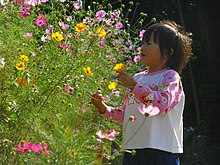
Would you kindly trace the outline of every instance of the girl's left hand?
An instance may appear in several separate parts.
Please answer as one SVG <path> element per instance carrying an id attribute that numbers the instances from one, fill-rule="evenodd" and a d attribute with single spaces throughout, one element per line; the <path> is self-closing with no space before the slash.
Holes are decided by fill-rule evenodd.
<path id="1" fill-rule="evenodd" d="M 118 84 L 128 88 L 133 89 L 135 86 L 137 82 L 134 80 L 133 76 L 130 75 L 122 71 L 121 73 L 120 71 L 117 77 L 118 81 L 119 81 Z"/>

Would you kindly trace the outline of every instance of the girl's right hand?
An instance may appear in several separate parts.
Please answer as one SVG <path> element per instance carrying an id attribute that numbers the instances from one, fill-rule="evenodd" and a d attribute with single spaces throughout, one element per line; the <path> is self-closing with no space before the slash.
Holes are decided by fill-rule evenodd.
<path id="1" fill-rule="evenodd" d="M 97 91 L 93 94 L 91 96 L 91 103 L 94 104 L 99 111 L 101 113 L 105 113 L 106 108 L 103 102 L 104 98 L 104 97 L 101 93 L 101 91 L 97 90 L 99 91 Z"/>
<path id="2" fill-rule="evenodd" d="M 99 91 L 97 91 L 93 94 L 90 96 L 92 96 L 91 101 L 94 105 L 98 102 L 100 102 L 104 100 L 104 98 L 102 94 L 101 95 L 101 91 L 97 90 Z"/>

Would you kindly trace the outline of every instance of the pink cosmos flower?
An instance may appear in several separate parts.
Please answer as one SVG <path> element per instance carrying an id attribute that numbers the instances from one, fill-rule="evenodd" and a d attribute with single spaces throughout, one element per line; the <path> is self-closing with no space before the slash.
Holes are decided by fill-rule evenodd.
<path id="1" fill-rule="evenodd" d="M 54 28 L 54 26 L 52 25 L 48 25 L 48 29 L 46 29 L 46 34 L 51 34 L 51 30 L 55 29 Z"/>
<path id="2" fill-rule="evenodd" d="M 113 26 L 111 25 L 115 22 L 110 19 L 106 19 L 105 22 L 107 26 Z"/>
<path id="3" fill-rule="evenodd" d="M 28 38 L 33 36 L 33 34 L 31 33 L 27 33 L 23 35 L 23 37 Z"/>
<path id="4" fill-rule="evenodd" d="M 127 65 L 131 65 L 132 61 L 133 60 L 128 60 L 126 61 Z"/>
<path id="5" fill-rule="evenodd" d="M 151 117 L 156 115 L 159 114 L 160 110 L 158 109 L 159 108 L 152 105 L 146 106 L 144 103 L 142 107 L 140 106 L 139 105 L 138 110 L 139 112 L 147 117 Z"/>
<path id="6" fill-rule="evenodd" d="M 42 144 L 38 143 L 40 144 L 35 144 L 31 142 L 30 143 L 27 141 L 23 142 L 25 143 L 19 143 L 17 149 L 19 152 L 31 151 L 36 152 L 40 152 L 40 150 L 43 155 L 48 155 L 49 153 L 48 146 L 46 143 L 43 148 Z"/>
<path id="7" fill-rule="evenodd" d="M 20 7 L 19 12 L 20 12 L 20 16 L 25 17 L 23 18 L 28 18 L 30 15 L 30 7 L 28 6 L 22 6 L 24 7 Z"/>
<path id="8" fill-rule="evenodd" d="M 112 130 L 107 130 L 104 132 L 103 132 L 100 130 L 96 132 L 96 136 L 97 135 L 99 139 L 97 140 L 102 141 L 102 139 L 105 139 L 109 141 L 114 141 L 116 137 L 117 133 L 115 130 L 111 131 Z"/>
<path id="9" fill-rule="evenodd" d="M 37 26 L 41 28 L 44 26 L 48 26 L 47 25 L 48 20 L 44 17 L 43 17 L 41 13 L 37 18 L 35 22 L 36 26 Z"/>
<path id="10" fill-rule="evenodd" d="M 123 24 L 121 22 L 117 22 L 115 25 L 116 29 L 119 30 L 122 28 L 123 28 Z"/>
<path id="11" fill-rule="evenodd" d="M 105 43 L 101 41 L 97 43 L 99 44 L 98 45 L 103 48 L 105 47 Z"/>
<path id="12" fill-rule="evenodd" d="M 80 0 L 76 0 L 78 1 L 73 4 L 73 5 L 76 10 L 81 10 L 82 8 L 82 1 Z"/>
<path id="13" fill-rule="evenodd" d="M 23 0 L 16 0 L 16 3 L 22 5 L 24 4 Z"/>
<path id="14" fill-rule="evenodd" d="M 58 23 L 60 27 L 61 26 L 64 31 L 68 29 L 69 29 L 69 25 L 64 23 L 65 22 L 60 22 Z"/>
<path id="15" fill-rule="evenodd" d="M 58 45 L 58 48 L 68 49 L 70 47 L 68 45 L 60 44 L 62 45 Z"/>
<path id="16" fill-rule="evenodd" d="M 43 149 L 41 144 L 33 144 L 31 148 L 32 151 L 34 152 L 38 152 Z"/>
<path id="17" fill-rule="evenodd" d="M 134 62 L 138 63 L 136 62 L 140 61 L 140 59 L 141 59 L 139 55 L 134 57 Z"/>
<path id="18" fill-rule="evenodd" d="M 37 6 L 36 5 L 40 4 L 40 0 L 27 0 L 23 3 L 33 6 Z"/>
<path id="19" fill-rule="evenodd" d="M 49 1 L 50 0 L 27 0 L 23 3 L 25 4 L 32 5 L 30 6 L 35 6 L 41 3 L 45 3 Z"/>
<path id="20" fill-rule="evenodd" d="M 19 143 L 17 149 L 19 152 L 24 152 L 28 150 L 31 150 L 33 144 L 30 142 L 30 143 L 27 141 L 23 142 L 25 143 Z"/>
<path id="21" fill-rule="evenodd" d="M 114 20 L 118 20 L 120 14 L 116 12 L 112 12 L 110 15 L 110 19 L 111 18 Z"/>
<path id="22" fill-rule="evenodd" d="M 140 39 L 141 41 L 143 37 L 146 30 L 141 30 L 139 34 Z"/>
<path id="23" fill-rule="evenodd" d="M 104 18 L 106 14 L 107 13 L 103 10 L 98 10 L 100 11 L 96 12 L 96 17 L 98 21 L 103 21 Z"/>
<path id="24" fill-rule="evenodd" d="M 50 0 L 40 0 L 41 3 L 45 3 L 49 1 Z"/>
<path id="25" fill-rule="evenodd" d="M 64 87 L 65 91 L 69 94 L 73 94 L 72 93 L 74 89 L 74 88 L 68 85 L 68 83 L 66 83 Z"/>

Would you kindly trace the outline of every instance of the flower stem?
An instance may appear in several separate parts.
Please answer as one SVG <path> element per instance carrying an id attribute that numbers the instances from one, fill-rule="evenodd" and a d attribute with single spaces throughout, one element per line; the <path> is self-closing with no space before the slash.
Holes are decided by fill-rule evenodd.
<path id="1" fill-rule="evenodd" d="M 146 116 L 145 118 L 141 124 L 140 126 L 130 138 L 121 146 L 125 146 L 137 133 L 142 127 L 144 125 L 145 121 L 147 118 Z"/>

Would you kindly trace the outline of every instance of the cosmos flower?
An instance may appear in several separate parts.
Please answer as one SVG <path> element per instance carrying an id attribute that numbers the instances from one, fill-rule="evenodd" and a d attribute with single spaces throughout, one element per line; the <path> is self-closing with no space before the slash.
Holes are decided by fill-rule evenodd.
<path id="1" fill-rule="evenodd" d="M 141 41 L 143 37 L 146 30 L 141 30 L 139 34 L 140 39 Z"/>
<path id="2" fill-rule="evenodd" d="M 100 27 L 99 27 L 96 32 L 97 32 L 98 36 L 101 37 L 105 37 L 107 33 L 106 32 L 104 28 Z"/>
<path id="3" fill-rule="evenodd" d="M 24 18 L 28 18 L 30 15 L 30 7 L 28 6 L 22 6 L 21 8 L 20 6 L 19 13 L 20 11 L 20 16 L 22 16 Z"/>
<path id="4" fill-rule="evenodd" d="M 92 72 L 90 67 L 86 67 L 88 68 L 83 68 L 87 76 L 93 76 L 93 72 Z"/>
<path id="5" fill-rule="evenodd" d="M 135 63 L 139 62 L 141 58 L 140 57 L 139 55 L 134 57 L 134 61 Z"/>
<path id="6" fill-rule="evenodd" d="M 75 159 L 76 159 L 77 154 L 78 156 L 78 152 L 77 152 L 73 149 L 69 149 L 69 152 L 71 156 Z"/>
<path id="7" fill-rule="evenodd" d="M 63 35 L 58 32 L 56 32 L 52 34 L 52 38 L 58 42 L 62 41 L 64 39 Z"/>
<path id="8" fill-rule="evenodd" d="M 123 24 L 121 22 L 117 22 L 115 25 L 116 29 L 119 30 L 122 28 L 123 28 Z"/>
<path id="9" fill-rule="evenodd" d="M 27 84 L 27 80 L 24 78 L 17 78 L 16 81 L 19 85 L 25 87 Z"/>
<path id="10" fill-rule="evenodd" d="M 75 27 L 75 29 L 77 32 L 81 32 L 80 33 L 85 31 L 86 29 L 86 25 L 83 23 L 77 23 Z"/>
<path id="11" fill-rule="evenodd" d="M 33 36 L 33 34 L 31 33 L 27 33 L 23 35 L 24 38 L 28 38 Z"/>
<path id="12" fill-rule="evenodd" d="M 48 26 L 47 25 L 48 20 L 44 17 L 43 17 L 41 13 L 37 18 L 35 22 L 35 25 L 41 28 L 44 26 Z"/>
<path id="13" fill-rule="evenodd" d="M 20 62 L 16 64 L 16 69 L 19 70 L 24 70 L 25 68 L 25 63 L 24 62 Z"/>
<path id="14" fill-rule="evenodd" d="M 160 110 L 156 107 L 152 105 L 148 105 L 148 106 L 144 104 L 143 105 L 138 107 L 138 111 L 142 114 L 147 117 L 151 117 L 156 115 L 159 114 Z"/>
<path id="15" fill-rule="evenodd" d="M 25 55 L 20 55 L 19 58 L 21 60 L 24 62 L 26 62 L 30 59 Z"/>
<path id="16" fill-rule="evenodd" d="M 81 10 L 82 8 L 82 1 L 81 0 L 77 0 L 77 2 L 73 2 L 75 3 L 73 5 L 76 10 Z"/>
<path id="17" fill-rule="evenodd" d="M 112 90 L 113 90 L 117 87 L 117 83 L 115 82 L 110 82 L 108 86 L 109 89 Z"/>
<path id="18" fill-rule="evenodd" d="M 113 70 L 117 72 L 121 72 L 124 71 L 125 67 L 126 66 L 122 63 L 118 63 L 118 65 L 117 63 L 113 69 Z"/>
<path id="19" fill-rule="evenodd" d="M 115 130 L 107 130 L 104 132 L 103 132 L 100 130 L 96 132 L 96 136 L 97 135 L 99 139 L 97 140 L 102 141 L 102 139 L 105 139 L 109 141 L 114 141 L 116 137 L 117 133 Z"/>
<path id="20" fill-rule="evenodd" d="M 103 10 L 100 10 L 96 12 L 96 17 L 98 21 L 102 21 L 104 18 L 106 14 L 107 13 Z"/>

